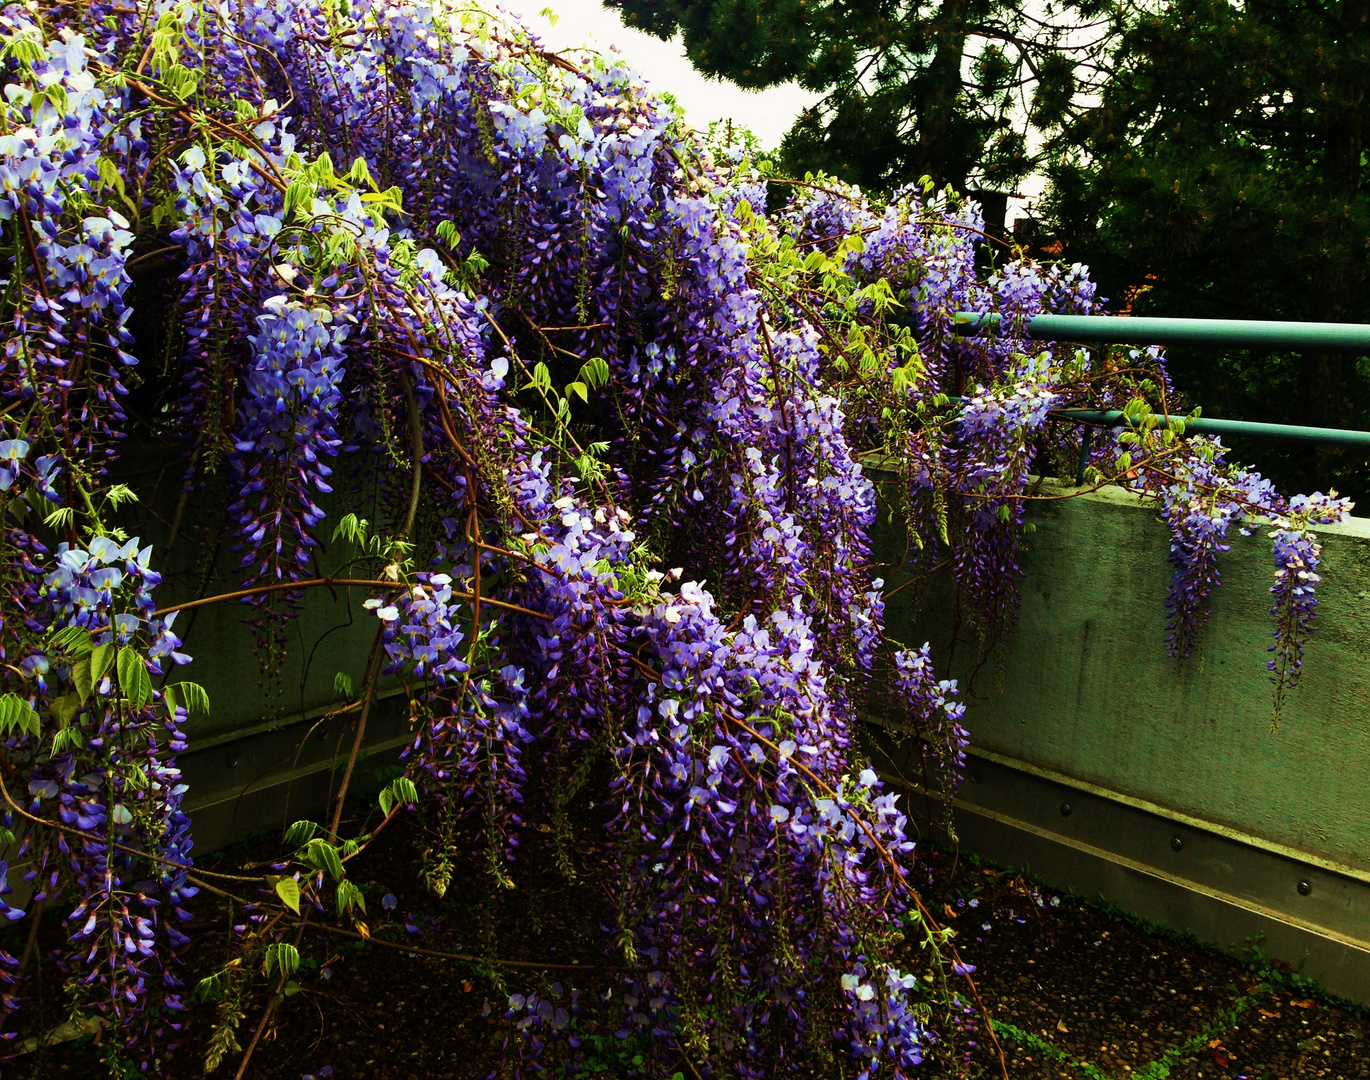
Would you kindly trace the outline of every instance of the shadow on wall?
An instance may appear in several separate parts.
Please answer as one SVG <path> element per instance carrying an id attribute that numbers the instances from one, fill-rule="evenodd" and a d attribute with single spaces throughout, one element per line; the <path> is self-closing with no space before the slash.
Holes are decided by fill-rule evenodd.
<path id="1" fill-rule="evenodd" d="M 248 624 L 258 612 L 240 601 L 225 601 L 180 612 L 174 627 L 193 663 L 170 674 L 202 684 L 210 698 L 209 716 L 194 715 L 186 726 L 188 749 L 178 760 L 189 788 L 186 800 L 199 852 L 211 851 L 256 832 L 322 815 L 350 750 L 357 711 L 347 712 L 343 682 L 358 687 L 376 631 L 375 615 L 361 607 L 368 590 L 358 586 L 308 588 L 296 618 Z M 140 499 L 127 507 L 120 525 L 154 547 L 154 565 L 164 576 L 155 598 L 163 608 L 241 589 L 243 578 L 234 548 L 228 485 L 210 477 L 203 487 L 182 496 L 186 462 L 177 446 L 124 447 L 114 479 L 129 484 Z M 367 728 L 364 752 L 351 793 L 366 794 L 397 774 L 398 753 L 409 740 L 408 711 L 397 680 L 382 680 Z M 338 467 L 338 489 L 359 514 L 382 520 L 384 492 L 374 476 L 346 477 L 344 458 Z M 335 577 L 367 576 L 367 569 L 348 566 L 356 553 L 342 540 L 316 551 L 316 566 Z"/>

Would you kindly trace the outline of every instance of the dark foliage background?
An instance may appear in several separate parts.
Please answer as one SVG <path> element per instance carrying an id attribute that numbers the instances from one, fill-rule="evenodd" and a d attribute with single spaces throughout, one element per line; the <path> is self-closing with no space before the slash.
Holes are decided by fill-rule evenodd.
<path id="1" fill-rule="evenodd" d="M 1094 0 L 1029 6 L 1009 0 L 895 0 L 605 0 L 632 26 L 668 39 L 680 30 L 689 58 L 700 71 L 757 89 L 792 80 L 827 97 L 800 117 L 781 147 L 782 168 L 794 175 L 820 170 L 865 187 L 886 188 L 928 177 L 959 187 L 1008 188 L 1033 170 L 1040 142 L 1032 134 L 1050 130 L 1075 111 L 1074 104 L 1091 83 L 1097 54 L 1107 36 L 1109 4 Z"/>
<path id="2" fill-rule="evenodd" d="M 1254 1 L 1241 5 L 1205 0 L 1178 0 L 1135 15 L 1116 37 L 1102 102 L 1061 126 L 1050 147 L 1050 191 L 1032 239 L 1041 247 L 1058 241 L 1066 258 L 1086 262 L 1117 310 L 1168 316 L 1358 322 L 1370 319 L 1370 199 L 1366 198 L 1365 116 L 1370 74 L 1370 4 L 1363 0 Z M 1211 416 L 1370 429 L 1370 368 L 1364 358 L 1335 354 L 1274 355 L 1179 348 L 1170 350 L 1172 373 L 1180 387 Z M 1279 481 L 1305 489 L 1335 485 L 1363 502 L 1368 493 L 1365 455 L 1256 443 L 1239 448 Z"/>

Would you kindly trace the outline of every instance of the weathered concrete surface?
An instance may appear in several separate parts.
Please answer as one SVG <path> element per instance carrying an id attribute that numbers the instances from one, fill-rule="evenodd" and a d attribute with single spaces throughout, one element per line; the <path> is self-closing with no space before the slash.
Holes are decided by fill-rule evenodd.
<path id="1" fill-rule="evenodd" d="M 1270 732 L 1270 686 L 1265 666 L 1272 622 L 1268 609 L 1273 570 L 1266 533 L 1233 537 L 1201 652 L 1181 667 L 1164 655 L 1168 536 L 1153 508 L 1108 489 L 1071 499 L 1031 504 L 1019 628 L 980 670 L 971 688 L 968 723 L 975 747 L 1135 800 L 1140 804 L 1333 868 L 1370 869 L 1370 519 L 1326 529 L 1317 633 L 1308 651 L 1304 684 L 1289 698 L 1279 733 Z M 175 676 L 198 681 L 209 691 L 213 714 L 191 721 L 186 765 L 192 809 L 216 807 L 213 842 L 229 839 L 266 811 L 270 791 L 291 791 L 291 807 L 315 801 L 305 793 L 326 777 L 341 732 L 315 744 L 304 736 L 333 700 L 333 673 L 346 670 L 358 684 L 376 624 L 360 606 L 366 590 L 311 590 L 300 620 L 293 624 L 278 687 L 263 686 L 244 607 L 230 602 L 184 613 L 175 625 L 195 663 Z M 123 459 L 142 497 L 123 524 L 156 547 L 167 578 L 157 597 L 162 604 L 235 589 L 241 580 L 230 544 L 216 542 L 228 501 L 225 489 L 198 492 L 183 510 L 181 534 L 168 557 L 163 553 L 168 524 L 174 516 L 184 466 L 160 447 Z M 943 582 L 925 593 L 906 588 L 889 603 L 891 633 L 911 645 L 931 639 L 939 665 L 949 656 L 949 593 Z M 390 754 L 408 725 L 389 715 L 373 736 Z M 902 535 L 887 523 L 877 537 L 877 556 L 892 559 L 903 549 Z M 959 643 L 952 673 L 964 680 L 978 653 L 974 637 Z M 345 500 L 376 518 L 364 489 Z M 295 768 L 315 778 L 297 786 L 285 778 Z M 265 758 L 238 739 L 269 741 Z M 333 567 L 339 554 L 330 550 L 319 561 Z M 1073 490 L 1046 486 L 1043 495 Z"/>
<path id="2" fill-rule="evenodd" d="M 334 691 L 335 673 L 346 673 L 359 691 L 365 664 L 379 625 L 373 613 L 361 607 L 370 590 L 358 586 L 308 589 L 297 618 L 286 624 L 285 652 L 263 663 L 258 636 L 246 621 L 254 610 L 234 600 L 180 612 L 173 627 L 194 663 L 169 673 L 172 682 L 184 679 L 201 684 L 209 694 L 210 714 L 192 716 L 186 725 L 189 749 L 178 758 L 189 788 L 185 805 L 194 822 L 197 850 L 210 850 L 287 820 L 322 816 L 351 747 L 357 711 L 325 719 L 325 713 L 342 705 Z M 172 522 L 176 520 L 185 463 L 167 446 L 126 448 L 116 477 L 133 485 L 140 499 L 123 510 L 118 524 L 154 548 L 154 565 L 165 577 L 155 596 L 160 606 L 231 592 L 242 586 L 241 556 L 224 521 L 235 494 L 226 475 L 211 480 L 187 499 L 180 513 L 176 542 L 167 549 Z M 354 790 L 375 788 L 377 767 L 393 767 L 397 751 L 409 738 L 408 711 L 394 694 L 399 685 L 394 678 L 381 680 L 364 743 L 366 759 L 355 776 Z M 351 551 L 327 541 L 332 525 L 347 506 L 376 521 L 375 486 L 347 476 L 349 462 L 338 462 L 337 493 L 326 502 L 329 518 L 322 527 L 318 563 L 334 573 Z M 363 578 L 376 574 L 374 561 L 354 566 L 345 576 Z"/>
<path id="3" fill-rule="evenodd" d="M 334 674 L 342 670 L 360 685 L 363 666 L 378 626 L 374 615 L 360 606 L 369 593 L 363 587 L 307 589 L 299 617 L 288 624 L 284 655 L 263 664 L 256 633 L 245 623 L 254 610 L 236 600 L 180 612 L 173 627 L 194 663 L 171 673 L 171 682 L 183 678 L 203 685 L 210 696 L 211 715 L 192 717 L 186 728 L 191 747 L 278 719 L 300 716 L 334 701 Z M 225 527 L 226 512 L 235 495 L 227 475 L 210 479 L 207 487 L 192 494 L 181 513 L 175 544 L 168 550 L 167 541 L 179 498 L 185 463 L 162 446 L 126 452 L 120 468 L 128 471 L 141 499 L 126 509 L 119 522 L 129 533 L 154 546 L 154 564 L 164 579 L 155 596 L 161 607 L 241 589 L 244 577 L 232 527 Z M 346 499 L 337 495 L 328 500 L 329 519 L 319 529 L 325 540 L 319 552 L 319 563 L 331 571 L 348 551 L 326 542 L 332 526 L 341 515 L 340 504 L 356 505 L 364 517 L 369 511 L 365 492 Z M 351 576 L 374 574 L 362 565 Z"/>
<path id="4" fill-rule="evenodd" d="M 1364 872 L 1370 869 L 1370 519 L 1318 530 L 1323 542 L 1318 618 L 1301 686 L 1288 698 L 1278 732 L 1271 732 L 1271 689 L 1266 664 L 1273 625 L 1269 589 L 1275 578 L 1267 529 L 1232 537 L 1200 651 L 1182 665 L 1166 656 L 1164 600 L 1171 575 L 1168 534 L 1155 509 L 1115 488 L 1073 498 L 1031 503 L 1028 518 L 1037 530 L 1026 538 L 1021 615 L 1016 631 L 983 664 L 970 687 L 968 721 L 973 746 L 1135 800 L 1140 804 L 1315 863 Z M 950 653 L 950 591 L 944 582 L 921 594 L 913 587 L 893 598 L 886 615 L 891 634 L 911 645 L 930 640 L 941 666 Z M 950 674 L 964 680 L 980 656 L 974 636 L 958 643 Z M 877 558 L 898 558 L 903 533 L 886 523 L 877 539 Z M 1046 483 L 1040 493 L 1059 496 L 1074 489 Z"/>

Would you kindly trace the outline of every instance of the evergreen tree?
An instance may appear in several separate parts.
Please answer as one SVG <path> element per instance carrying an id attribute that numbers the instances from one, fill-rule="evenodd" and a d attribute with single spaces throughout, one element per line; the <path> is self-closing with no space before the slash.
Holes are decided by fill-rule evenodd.
<path id="1" fill-rule="evenodd" d="M 1133 16 L 1118 36 L 1101 102 L 1062 126 L 1052 145 L 1051 186 L 1042 221 L 1045 236 L 1060 241 L 1069 257 L 1089 263 L 1104 292 L 1137 314 L 1329 321 L 1370 320 L 1370 206 L 1364 138 L 1370 71 L 1370 0 L 1247 0 L 1173 0 Z M 1367 361 L 1333 353 L 1266 357 L 1172 349 L 1172 370 L 1183 388 L 1215 415 L 1370 429 Z M 1364 488 L 1363 464 L 1349 456 L 1251 447 L 1268 467 L 1294 481 Z"/>
<path id="2" fill-rule="evenodd" d="M 689 59 L 700 71 L 758 89 L 791 80 L 826 97 L 802 115 L 783 143 L 782 164 L 794 174 L 820 170 L 869 187 L 892 187 L 928 175 L 940 183 L 1006 189 L 1036 167 L 1034 129 L 1049 130 L 1069 116 L 1109 24 L 1089 20 L 1108 4 L 1095 0 L 1026 5 L 1008 0 L 661 0 L 606 0 L 630 25 L 666 39 L 681 30 Z"/>

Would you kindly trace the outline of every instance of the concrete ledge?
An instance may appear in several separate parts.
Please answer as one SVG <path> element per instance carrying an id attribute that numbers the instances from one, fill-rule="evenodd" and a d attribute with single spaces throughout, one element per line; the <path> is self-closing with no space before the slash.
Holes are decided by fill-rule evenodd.
<path id="1" fill-rule="evenodd" d="M 886 609 L 889 635 L 913 647 L 929 640 L 938 670 L 960 680 L 973 753 L 954 816 L 961 847 L 1004 865 L 1030 868 L 1054 887 L 1104 895 L 1123 908 L 1234 950 L 1258 936 L 1263 950 L 1345 996 L 1370 1001 L 1370 519 L 1317 530 L 1323 547 L 1314 638 L 1306 650 L 1303 682 L 1288 698 L 1278 730 L 1272 730 L 1271 686 L 1266 663 L 1274 623 L 1269 592 L 1274 571 L 1267 528 L 1230 536 L 1231 550 L 1218 557 L 1222 583 L 1210 598 L 1212 612 L 1196 654 L 1181 664 L 1165 655 L 1169 536 L 1156 507 L 1114 487 L 1077 495 L 1072 485 L 1046 480 L 1025 515 L 1036 530 L 1022 538 L 1019 622 L 1010 636 L 988 648 L 959 610 L 946 577 L 896 592 Z M 874 543 L 877 558 L 895 564 L 888 589 L 911 581 L 902 522 L 882 512 Z M 907 755 L 886 741 L 884 766 L 893 778 L 919 777 Z M 889 507 L 897 506 L 898 478 L 871 468 Z"/>
<path id="2" fill-rule="evenodd" d="M 328 718 L 326 710 L 317 710 L 315 714 L 242 732 L 241 736 L 220 737 L 199 748 L 193 741 L 178 761 L 189 788 L 186 809 L 191 816 L 197 852 L 212 851 L 264 830 L 281 829 L 300 818 L 319 820 L 328 808 L 351 747 L 356 713 Z M 372 773 L 398 764 L 399 754 L 411 741 L 406 699 L 394 693 L 376 702 L 370 715 L 363 752 L 350 787 L 353 793 L 369 793 L 381 786 Z"/>
<path id="3" fill-rule="evenodd" d="M 1370 520 L 1318 530 L 1323 543 L 1318 615 L 1300 686 L 1289 695 L 1278 731 L 1272 731 L 1271 686 L 1266 666 L 1274 621 L 1270 611 L 1273 568 L 1267 529 L 1230 537 L 1233 549 L 1218 558 L 1222 581 L 1211 597 L 1212 612 L 1197 653 L 1182 664 L 1165 655 L 1169 535 L 1155 508 L 1116 488 L 1029 506 L 1027 518 L 1036 530 L 1023 539 L 1020 619 L 1014 631 L 985 657 L 974 627 L 958 623 L 950 585 L 944 578 L 894 594 L 886 610 L 890 636 L 914 647 L 930 640 L 937 669 L 959 679 L 968 708 L 966 724 L 976 748 L 1249 838 L 1310 861 L 1370 874 L 1370 573 Z M 875 556 L 898 564 L 904 545 L 902 526 L 882 519 Z M 1048 480 L 1040 494 L 1060 497 L 1075 489 Z M 893 589 L 910 578 L 903 568 L 887 575 Z"/>
<path id="4" fill-rule="evenodd" d="M 1113 901 L 1125 910 L 1184 931 L 1237 955 L 1253 944 L 1339 995 L 1370 1002 L 1370 886 L 1359 873 L 1349 875 L 1272 852 L 1207 828 L 1134 807 L 1099 791 L 1045 778 L 1000 757 L 971 752 L 966 779 L 954 803 L 954 823 L 959 847 L 1000 865 L 1030 872 L 1056 889 Z M 882 740 L 876 761 L 883 774 L 913 800 L 906 809 L 915 820 L 924 820 L 925 790 L 907 777 L 917 775 L 915 751 Z M 936 839 L 950 840 L 939 828 Z"/>

